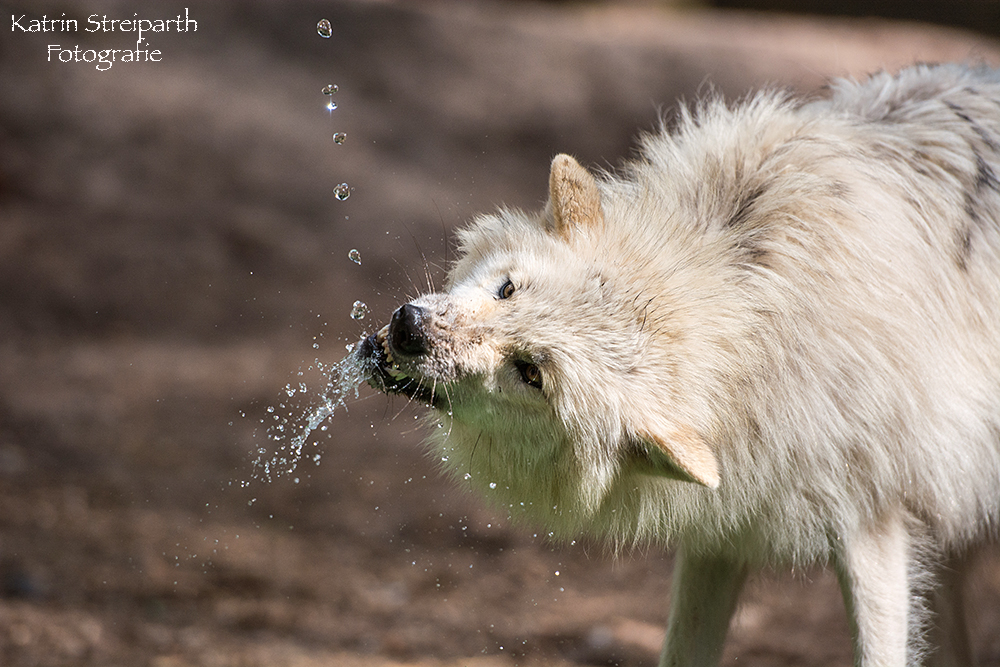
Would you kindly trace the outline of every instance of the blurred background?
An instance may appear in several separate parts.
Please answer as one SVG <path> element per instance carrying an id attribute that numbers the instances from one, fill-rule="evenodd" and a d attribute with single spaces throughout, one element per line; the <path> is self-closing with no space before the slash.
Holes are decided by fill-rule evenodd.
<path id="1" fill-rule="evenodd" d="M 1000 3 L 992 0 L 574 2 L 388 1 L 131 2 L 2 0 L 2 20 L 78 19 L 78 32 L 0 30 L 0 665 L 188 666 L 427 665 L 654 665 L 666 615 L 671 555 L 653 548 L 614 559 L 597 543 L 557 544 L 507 520 L 441 477 L 420 449 L 419 410 L 363 389 L 311 439 L 296 472 L 266 481 L 254 464 L 274 454 L 268 433 L 314 406 L 325 381 L 321 369 L 342 359 L 347 345 L 380 326 L 397 303 L 441 280 L 455 226 L 501 204 L 530 209 L 543 205 L 550 157 L 568 151 L 593 168 L 614 167 L 633 152 L 636 137 L 682 103 L 714 90 L 734 99 L 766 84 L 814 93 L 832 76 L 854 76 L 920 61 L 1000 62 Z M 736 620 L 724 663 L 746 665 L 850 665 L 850 648 L 843 607 L 831 575 L 818 571 L 763 575 L 754 582 Z M 174 18 L 186 10 L 197 31 L 146 34 L 147 48 L 161 51 L 160 62 L 116 63 L 103 72 L 87 62 L 60 62 L 48 49 L 133 49 L 135 33 L 85 31 L 88 19 Z M 1000 665 L 1000 563 L 988 553 L 976 568 L 972 618 L 981 664 Z M 355 300 L 368 305 L 366 318 L 350 317 Z M 331 21 L 330 39 L 317 35 L 317 21 Z M 340 182 L 351 188 L 342 202 L 333 193 Z"/>

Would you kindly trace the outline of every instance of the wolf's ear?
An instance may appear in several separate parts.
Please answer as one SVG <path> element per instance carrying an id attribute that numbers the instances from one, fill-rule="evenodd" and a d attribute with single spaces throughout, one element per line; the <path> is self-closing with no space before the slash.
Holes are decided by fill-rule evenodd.
<path id="1" fill-rule="evenodd" d="M 572 157 L 565 154 L 559 154 L 552 160 L 549 182 L 549 206 L 553 218 L 556 235 L 567 237 L 573 228 L 600 224 L 603 219 L 599 190 L 595 178 Z"/>
<path id="2" fill-rule="evenodd" d="M 713 489 L 718 487 L 720 480 L 719 464 L 714 454 L 708 445 L 694 429 L 687 427 L 660 427 L 655 430 L 643 429 L 637 433 L 642 454 L 642 468 L 651 474 L 682 479 L 700 484 Z"/>

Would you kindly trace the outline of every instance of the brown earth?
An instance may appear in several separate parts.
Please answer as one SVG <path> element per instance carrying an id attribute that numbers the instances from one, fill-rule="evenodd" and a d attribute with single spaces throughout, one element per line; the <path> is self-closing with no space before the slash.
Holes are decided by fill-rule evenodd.
<path id="1" fill-rule="evenodd" d="M 634 148 L 633 137 L 675 106 L 713 88 L 735 97 L 766 83 L 812 91 L 830 75 L 857 75 L 918 60 L 1000 60 L 1000 45 L 975 35 L 914 24 L 826 20 L 634 6 L 371 2 L 98 3 L 18 0 L 2 4 L 2 14 L 78 18 L 79 32 L 6 33 L 0 39 L 0 665 L 205 666 L 654 664 L 668 599 L 670 555 L 655 549 L 613 560 L 598 543 L 559 545 L 507 521 L 443 479 L 419 449 L 418 409 L 364 391 L 314 439 L 296 473 L 265 482 L 254 475 L 258 448 L 274 449 L 266 434 L 285 417 L 296 419 L 323 382 L 316 363 L 332 364 L 402 298 L 441 276 L 451 228 L 499 203 L 535 207 L 544 199 L 548 159 L 563 150 L 594 166 L 614 166 Z M 739 613 L 726 665 L 849 665 L 847 629 L 835 584 L 827 572 L 762 575 Z M 48 61 L 48 46 L 132 49 L 135 34 L 85 33 L 87 16 L 173 18 L 187 4 L 197 32 L 147 35 L 161 62 L 117 63 L 103 73 L 88 63 Z M 983 665 L 1000 665 L 1000 559 L 985 555 L 973 577 L 975 640 Z M 326 112 L 320 88 L 338 83 L 337 111 Z M 374 314 L 357 322 L 347 316 L 355 299 L 367 302 Z M 336 201 L 331 189 L 342 181 L 354 187 L 349 200 Z M 331 40 L 315 34 L 321 17 L 334 22 Z M 349 135 L 342 146 L 330 141 L 335 130 Z M 347 259 L 351 248 L 361 251 L 361 266 Z"/>

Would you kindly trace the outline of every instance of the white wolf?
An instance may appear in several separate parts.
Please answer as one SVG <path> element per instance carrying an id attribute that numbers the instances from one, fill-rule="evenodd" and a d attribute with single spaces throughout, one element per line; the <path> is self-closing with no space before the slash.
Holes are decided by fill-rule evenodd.
<path id="1" fill-rule="evenodd" d="M 597 179 L 566 154 L 552 161 L 549 203 L 537 214 L 505 210 L 478 219 L 459 234 L 460 254 L 443 293 L 424 295 L 396 310 L 387 326 L 361 343 L 357 354 L 373 387 L 428 402 L 443 425 L 433 441 L 448 469 L 496 503 L 561 535 L 596 532 L 617 544 L 654 541 L 678 546 L 669 625 L 660 665 L 715 665 L 748 568 L 831 563 L 837 572 L 851 621 L 856 665 L 971 664 L 958 588 L 942 579 L 970 548 L 994 536 L 1000 506 L 1000 72 L 956 66 L 917 66 L 893 76 L 881 73 L 861 83 L 837 81 L 825 97 L 802 102 L 766 92 L 732 108 L 714 99 L 682 113 L 676 127 L 643 138 L 643 157 Z"/>

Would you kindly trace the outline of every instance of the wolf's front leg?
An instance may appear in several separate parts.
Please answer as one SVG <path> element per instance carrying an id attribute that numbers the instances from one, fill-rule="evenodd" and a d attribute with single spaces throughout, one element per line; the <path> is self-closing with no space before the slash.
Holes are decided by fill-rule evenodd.
<path id="1" fill-rule="evenodd" d="M 673 574 L 671 607 L 667 633 L 660 661 L 660 667 L 713 667 L 719 664 L 728 627 L 747 574 L 746 566 L 726 559 L 698 557 L 685 553 L 682 549 L 678 554 Z"/>
<path id="2" fill-rule="evenodd" d="M 908 634 L 913 590 L 908 571 L 912 554 L 910 537 L 902 516 L 894 516 L 850 534 L 841 535 L 835 549 L 837 561 L 837 572 L 851 627 L 854 646 L 854 664 L 858 667 L 903 667 L 907 666 Z"/>

